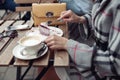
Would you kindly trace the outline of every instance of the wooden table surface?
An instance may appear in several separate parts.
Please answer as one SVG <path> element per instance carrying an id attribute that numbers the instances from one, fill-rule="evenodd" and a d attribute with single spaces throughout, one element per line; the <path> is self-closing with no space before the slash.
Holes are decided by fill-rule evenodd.
<path id="1" fill-rule="evenodd" d="M 16 45 L 18 45 L 17 41 L 22 37 L 23 37 L 28 30 L 20 30 L 22 31 L 18 31 L 18 37 L 12 38 L 7 37 L 0 41 L 0 66 L 7 66 L 11 65 L 18 66 L 28 66 L 29 62 L 29 60 L 21 60 L 14 57 L 12 53 L 13 49 Z M 45 56 L 35 60 L 33 64 L 33 66 L 47 66 L 50 59 L 50 54 L 54 52 L 55 53 L 53 57 L 54 61 L 54 66 L 58 66 L 62 67 L 65 66 L 69 66 L 69 57 L 67 51 L 62 50 L 56 51 L 51 51 L 49 50 L 47 54 Z M 4 32 L 4 29 L 9 26 L 15 26 L 21 24 L 28 24 L 29 26 L 33 26 L 33 22 L 29 21 L 26 22 L 21 20 L 0 20 L 0 33 Z M 66 37 L 68 37 L 68 31 L 66 25 L 62 25 L 58 27 L 61 28 L 63 30 L 65 38 Z"/>

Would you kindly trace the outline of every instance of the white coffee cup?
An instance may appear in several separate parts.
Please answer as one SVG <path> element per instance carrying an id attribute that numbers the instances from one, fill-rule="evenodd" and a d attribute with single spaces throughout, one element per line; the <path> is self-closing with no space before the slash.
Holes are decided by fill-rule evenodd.
<path id="1" fill-rule="evenodd" d="M 22 38 L 18 41 L 19 45 L 21 45 L 23 48 L 21 51 L 22 54 L 25 55 L 33 55 L 37 54 L 37 53 L 40 49 L 41 47 L 42 49 L 41 41 L 42 43 L 41 39 L 42 41 L 41 36 L 37 35 L 36 36 L 34 35 L 31 36 L 26 36 Z"/>

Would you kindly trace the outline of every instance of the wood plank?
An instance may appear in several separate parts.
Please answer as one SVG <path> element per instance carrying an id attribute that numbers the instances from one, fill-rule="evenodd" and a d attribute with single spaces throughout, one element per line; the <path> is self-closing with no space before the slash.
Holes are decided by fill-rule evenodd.
<path id="1" fill-rule="evenodd" d="M 12 20 L 19 19 L 18 15 L 19 17 L 19 13 L 18 12 L 14 12 L 12 13 L 6 16 L 9 16 L 5 19 L 9 20 Z"/>
<path id="2" fill-rule="evenodd" d="M 3 20 L 7 20 L 10 16 L 11 18 L 11 15 L 15 12 L 8 12 L 2 19 Z"/>
<path id="3" fill-rule="evenodd" d="M 5 38 L 1 40 L 0 41 L 0 54 L 1 56 L 1 52 L 2 50 L 5 46 L 9 40 L 9 38 Z"/>
<path id="4" fill-rule="evenodd" d="M 15 26 L 23 24 L 25 21 L 21 20 L 16 21 L 12 26 Z"/>
<path id="5" fill-rule="evenodd" d="M 2 51 L 1 50 L 0 59 L 0 66 L 8 66 L 10 63 L 12 59 L 12 57 L 10 56 L 12 56 L 10 52 L 11 51 L 6 51 L 8 52 L 4 51 L 5 52 Z M 3 49 L 2 48 L 2 50 L 3 50 Z M 5 50 L 5 49 L 4 48 L 4 50 Z"/>
<path id="6" fill-rule="evenodd" d="M 6 13 L 5 9 L 0 9 L 0 19 L 2 19 Z"/>
<path id="7" fill-rule="evenodd" d="M 33 64 L 33 66 L 47 66 L 49 61 L 50 55 L 50 51 L 48 51 L 47 54 L 39 59 L 36 59 Z"/>
<path id="8" fill-rule="evenodd" d="M 29 65 L 29 61 L 27 60 L 25 60 L 15 59 L 15 61 L 13 65 L 16 66 L 28 66 Z"/>
<path id="9" fill-rule="evenodd" d="M 22 37 L 18 34 L 19 36 L 13 39 L 14 40 L 10 42 L 9 45 L 8 44 L 6 48 L 5 46 L 4 52 L 3 50 L 0 56 L 0 65 L 3 66 L 8 66 L 13 58 L 12 52 L 13 48 L 17 45 L 17 41 Z M 22 35 L 24 35 L 24 32 L 21 32 Z M 7 21 L 6 20 L 6 22 L 7 22 Z M 16 23 L 17 23 L 17 22 L 16 21 Z M 14 25 L 14 24 L 13 23 L 13 25 Z"/>
<path id="10" fill-rule="evenodd" d="M 60 50 L 59 51 L 55 51 L 54 64 L 55 67 L 65 67 L 69 66 L 69 56 L 67 52 L 68 51 Z"/>
<path id="11" fill-rule="evenodd" d="M 0 32 L 3 32 L 5 28 L 6 27 L 10 26 L 14 21 L 6 21 L 0 26 Z M 0 53 L 7 43 L 9 41 L 9 38 L 5 38 L 0 41 Z M 1 53 L 0 54 L 1 54 Z"/>
<path id="12" fill-rule="evenodd" d="M 40 1 L 43 3 L 48 3 L 56 1 L 54 0 L 14 0 L 15 2 L 19 4 L 32 3 L 38 3 Z"/>
<path id="13" fill-rule="evenodd" d="M 37 4 L 39 0 L 14 0 L 17 4 L 21 4 L 30 3 L 35 3 L 36 2 Z"/>
<path id="14" fill-rule="evenodd" d="M 18 6 L 20 7 L 16 7 L 16 10 L 17 12 L 22 11 L 31 11 L 32 10 L 32 6 L 28 6 L 24 7 L 20 6 L 22 7 Z"/>
<path id="15" fill-rule="evenodd" d="M 1 23 L 5 20 L 0 20 L 0 24 L 3 24 Z"/>
<path id="16" fill-rule="evenodd" d="M 1 61 L 0 59 L 0 65 L 9 65 L 11 61 L 13 58 L 12 52 L 13 48 L 17 45 L 17 41 L 23 36 L 25 32 L 21 32 L 22 35 L 20 35 L 14 39 L 13 39 L 12 43 L 11 41 L 10 43 L 5 50 L 1 55 L 0 57 Z"/>
<path id="17" fill-rule="evenodd" d="M 0 32 L 1 32 L 7 27 L 13 24 L 14 20 L 7 20 L 9 21 L 5 21 L 0 27 Z"/>
<path id="18" fill-rule="evenodd" d="M 29 27 L 32 28 L 34 23 L 33 20 L 29 19 L 31 20 L 29 20 L 24 24 L 28 24 Z"/>
<path id="19" fill-rule="evenodd" d="M 4 24 L 1 25 L 0 30 L 1 32 L 4 31 L 4 28 L 9 26 L 15 21 L 5 21 Z M 9 38 L 4 38 L 4 39 L 0 41 L 0 52 L 5 45 L 6 45 L 9 40 Z M 25 23 L 23 22 L 25 21 L 17 21 L 12 25 L 15 26 L 21 24 Z"/>
<path id="20" fill-rule="evenodd" d="M 3 20 L 15 20 L 19 19 L 19 12 L 11 12 L 7 14 L 3 17 Z M 27 13 L 25 12 L 21 12 L 21 18 Z"/>
<path id="21" fill-rule="evenodd" d="M 17 20 L 18 19 L 19 20 L 23 18 L 25 16 L 26 12 L 27 11 L 21 12 L 23 11 L 19 12 L 15 12 L 19 14 L 15 15 L 17 16 L 12 18 L 13 20 Z M 20 16 L 21 14 L 21 18 Z"/>

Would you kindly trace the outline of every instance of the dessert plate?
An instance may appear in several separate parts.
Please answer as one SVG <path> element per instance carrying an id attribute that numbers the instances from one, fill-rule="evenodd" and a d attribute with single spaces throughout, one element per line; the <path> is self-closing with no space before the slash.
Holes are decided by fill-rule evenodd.
<path id="1" fill-rule="evenodd" d="M 40 24 L 40 29 L 39 29 L 41 34 L 48 36 L 52 35 L 56 35 L 61 36 L 63 35 L 63 31 L 59 28 L 57 28 L 53 26 L 41 25 Z"/>
<path id="2" fill-rule="evenodd" d="M 48 36 L 40 33 L 39 28 L 33 28 L 29 31 L 25 33 L 27 34 L 24 36 L 29 36 L 38 35 L 42 36 L 42 40 L 40 41 L 44 41 Z M 56 35 L 61 36 L 63 35 L 63 31 L 61 29 L 54 27 L 48 27 L 52 30 L 54 31 L 50 34 L 52 35 Z"/>
<path id="3" fill-rule="evenodd" d="M 51 31 L 52 30 L 53 33 L 50 33 L 50 35 L 55 35 L 62 36 L 63 35 L 63 31 L 59 28 L 54 27 L 49 27 Z"/>

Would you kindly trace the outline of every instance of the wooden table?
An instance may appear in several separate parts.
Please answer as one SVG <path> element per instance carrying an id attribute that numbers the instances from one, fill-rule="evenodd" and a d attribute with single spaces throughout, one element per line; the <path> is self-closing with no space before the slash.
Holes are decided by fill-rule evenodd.
<path id="1" fill-rule="evenodd" d="M 45 56 L 35 60 L 28 60 L 24 61 L 26 60 L 21 60 L 14 57 L 12 53 L 13 49 L 17 44 L 18 46 L 17 41 L 22 37 L 23 37 L 28 30 L 20 30 L 22 31 L 18 31 L 18 37 L 12 38 L 7 37 L 0 41 L 0 66 L 4 66 L 15 65 L 13 66 L 17 67 L 17 71 L 16 80 L 23 80 L 19 78 L 26 76 L 25 75 L 26 73 L 30 68 L 30 66 L 41 67 L 43 67 L 43 71 L 42 71 L 43 73 L 42 74 L 46 72 L 44 71 L 48 69 L 51 64 L 52 61 L 52 66 L 57 67 L 65 67 L 69 66 L 69 57 L 67 51 L 62 50 L 56 51 L 51 51 L 49 50 L 47 54 Z M 25 21 L 27 22 L 20 20 L 0 20 L 0 32 L 4 32 L 5 27 L 11 26 L 15 26 L 21 24 L 27 24 L 31 27 L 33 26 L 33 22 L 29 21 Z M 67 28 L 66 25 L 62 25 L 58 27 L 61 28 L 63 30 L 65 38 L 66 37 L 68 36 Z M 24 66 L 28 66 L 28 67 L 24 74 L 22 76 L 21 73 L 21 67 L 26 67 Z M 55 53 L 52 58 L 50 57 L 52 52 L 52 54 Z M 40 79 L 40 76 L 39 77 Z"/>

